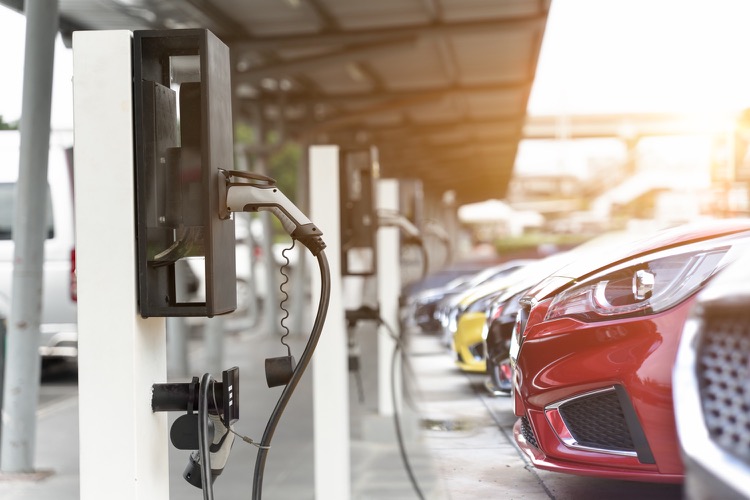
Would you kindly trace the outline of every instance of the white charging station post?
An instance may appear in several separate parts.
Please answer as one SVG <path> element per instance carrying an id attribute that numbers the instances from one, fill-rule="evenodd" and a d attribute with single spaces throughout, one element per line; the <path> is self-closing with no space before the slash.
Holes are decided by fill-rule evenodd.
<path id="1" fill-rule="evenodd" d="M 400 296 L 401 278 L 399 243 L 399 228 L 386 226 L 378 228 L 377 239 L 377 270 L 378 299 L 381 317 L 398 335 L 399 327 L 398 297 Z M 400 407 L 394 409 L 393 400 L 400 406 L 401 394 L 400 360 L 397 361 L 393 383 L 394 391 L 391 382 L 391 366 L 392 354 L 396 344 L 389 331 L 380 325 L 378 339 L 378 407 L 380 416 L 393 416 L 394 410 L 399 411 Z M 380 179 L 377 183 L 377 209 L 389 212 L 399 212 L 399 182 L 394 179 Z"/>
<path id="2" fill-rule="evenodd" d="M 151 409 L 151 384 L 166 382 L 166 331 L 164 318 L 142 319 L 138 313 L 137 302 L 133 113 L 131 45 L 132 34 L 128 31 L 91 31 L 73 33 L 74 79 L 75 183 L 78 293 L 80 438 L 80 499 L 85 500 L 107 498 L 111 500 L 166 500 L 169 496 L 168 451 L 168 422 L 166 413 L 153 413 Z"/>
<path id="3" fill-rule="evenodd" d="M 339 250 L 341 243 L 339 181 L 339 149 L 335 146 L 312 146 L 309 154 L 310 176 L 309 196 L 310 204 L 310 217 L 321 229 L 329 250 L 327 254 L 330 268 L 331 284 L 330 302 L 324 331 L 320 339 L 312 362 L 313 382 L 313 394 L 315 493 L 314 498 L 345 500 L 351 497 L 349 403 L 347 342 L 341 289 L 342 285 L 341 262 Z M 316 311 L 320 292 L 320 278 L 313 270 L 312 291 L 312 311 Z M 312 264 L 308 269 L 316 267 Z"/>

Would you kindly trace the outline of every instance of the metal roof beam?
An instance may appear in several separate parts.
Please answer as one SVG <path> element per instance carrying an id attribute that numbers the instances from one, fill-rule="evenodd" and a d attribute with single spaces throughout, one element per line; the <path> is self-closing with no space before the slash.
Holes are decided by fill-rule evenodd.
<path id="1" fill-rule="evenodd" d="M 402 50 L 406 47 L 411 47 L 417 41 L 414 36 L 405 35 L 373 43 L 353 44 L 344 49 L 314 56 L 283 61 L 272 64 L 255 67 L 243 72 L 238 72 L 234 84 L 256 84 L 266 78 L 293 77 L 295 73 L 300 73 L 317 69 L 322 65 L 339 63 L 344 64 L 358 58 L 369 57 L 380 54 L 388 54 L 396 50 Z"/>
<path id="2" fill-rule="evenodd" d="M 546 12 L 541 12 L 534 15 L 520 17 L 450 22 L 438 22 L 422 25 L 400 26 L 352 31 L 320 32 L 322 33 L 278 36 L 248 37 L 224 40 L 232 50 L 249 51 L 254 51 L 266 49 L 277 50 L 289 48 L 330 45 L 336 47 L 349 44 L 360 43 L 369 43 L 386 38 L 402 36 L 435 36 L 465 34 L 476 34 L 480 32 L 508 32 L 516 29 L 524 31 L 532 29 L 544 29 L 547 17 Z"/>
<path id="3" fill-rule="evenodd" d="M 335 94 L 323 94 L 319 92 L 309 93 L 289 93 L 288 100 L 289 105 L 304 103 L 343 105 L 394 98 L 421 97 L 428 93 L 441 94 L 446 97 L 456 94 L 496 94 L 501 92 L 523 91 L 533 82 L 525 81 L 500 82 L 485 84 L 454 84 L 442 87 L 394 90 L 396 89 L 382 89 L 366 92 Z M 274 92 L 262 92 L 257 96 L 242 99 L 253 100 L 270 100 L 271 104 L 277 99 Z M 368 66 L 358 63 L 366 71 Z M 366 76 L 370 77 L 369 71 Z"/>
<path id="4" fill-rule="evenodd" d="M 310 7 L 321 22 L 325 30 L 338 30 L 340 26 L 337 20 L 323 4 L 318 0 L 306 0 L 305 3 Z"/>
<path id="5" fill-rule="evenodd" d="M 210 0 L 189 0 L 185 1 L 169 1 L 171 5 L 184 11 L 189 15 L 197 20 L 201 26 L 209 29 L 222 39 L 231 36 L 247 36 L 248 33 L 244 27 L 234 19 L 218 8 Z"/>

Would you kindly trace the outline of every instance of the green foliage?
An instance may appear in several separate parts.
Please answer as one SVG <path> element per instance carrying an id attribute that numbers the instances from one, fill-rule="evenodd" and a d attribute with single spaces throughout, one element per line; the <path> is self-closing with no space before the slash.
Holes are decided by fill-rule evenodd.
<path id="1" fill-rule="evenodd" d="M 282 143 L 278 135 L 272 132 L 268 134 L 265 146 L 271 148 L 273 152 L 268 159 L 268 175 L 276 180 L 277 184 L 281 190 L 293 203 L 296 197 L 297 181 L 302 152 L 299 144 L 289 141 Z M 258 148 L 257 134 L 253 128 L 245 124 L 239 123 L 235 132 L 235 141 L 239 144 L 247 145 L 251 151 Z M 254 171 L 254 165 L 257 160 L 257 154 L 250 154 L 247 159 L 250 170 Z"/>
<path id="2" fill-rule="evenodd" d="M 282 142 L 277 133 L 272 132 L 267 135 L 265 146 L 273 151 L 268 160 L 268 170 L 267 175 L 275 179 L 278 187 L 292 202 L 296 204 L 297 182 L 302 156 L 302 149 L 300 145 L 290 141 Z M 247 145 L 250 151 L 259 149 L 256 130 L 245 124 L 239 123 L 235 131 L 235 141 L 239 144 Z M 280 223 L 276 218 L 272 217 L 275 236 L 275 240 L 284 235 L 282 239 L 286 240 L 286 234 L 282 228 Z M 255 165 L 258 158 L 256 153 L 250 153 L 247 158 L 248 169 L 258 172 Z"/>
<path id="3" fill-rule="evenodd" d="M 255 137 L 254 130 L 245 123 L 238 123 L 235 130 L 235 140 L 238 144 L 242 144 L 251 145 L 255 143 Z"/>
<path id="4" fill-rule="evenodd" d="M 19 120 L 17 120 L 13 122 L 5 122 L 2 115 L 0 115 L 0 130 L 18 130 L 19 126 Z"/>
<path id="5" fill-rule="evenodd" d="M 269 173 L 276 181 L 282 192 L 284 193 L 294 202 L 296 195 L 298 174 L 301 162 L 301 148 L 297 143 L 287 142 L 269 159 Z"/>

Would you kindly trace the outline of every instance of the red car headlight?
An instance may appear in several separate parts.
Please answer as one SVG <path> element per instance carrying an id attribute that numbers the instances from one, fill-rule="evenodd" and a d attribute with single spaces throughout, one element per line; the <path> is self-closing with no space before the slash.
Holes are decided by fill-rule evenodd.
<path id="1" fill-rule="evenodd" d="M 621 317 L 638 316 L 656 313 L 670 308 L 680 303 L 697 291 L 721 268 L 728 263 L 725 258 L 731 247 L 725 246 L 718 248 L 696 248 L 692 245 L 679 254 L 674 249 L 640 258 L 609 269 L 577 284 L 555 296 L 546 314 L 545 321 L 566 317 L 570 317 L 587 322 L 609 320 Z"/>

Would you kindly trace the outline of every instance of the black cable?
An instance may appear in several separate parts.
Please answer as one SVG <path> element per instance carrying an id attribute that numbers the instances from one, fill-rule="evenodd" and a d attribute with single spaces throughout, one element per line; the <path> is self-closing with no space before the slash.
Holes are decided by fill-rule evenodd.
<path id="1" fill-rule="evenodd" d="M 404 354 L 407 350 L 405 344 L 403 341 L 402 336 L 397 335 L 391 326 L 384 321 L 382 317 L 378 317 L 378 324 L 385 327 L 389 336 L 400 348 Z M 414 371 L 408 357 L 403 357 L 402 362 L 403 367 L 408 380 L 416 381 L 417 379 Z M 416 410 L 416 406 L 413 404 L 416 398 L 411 396 L 411 392 L 407 389 L 405 393 L 406 395 L 406 400 L 411 403 L 410 406 Z"/>
<path id="2" fill-rule="evenodd" d="M 444 266 L 452 262 L 453 258 L 451 241 L 448 235 L 445 231 L 438 232 L 434 227 L 442 225 L 438 221 L 430 219 L 424 220 L 425 230 L 424 228 L 425 237 L 428 235 L 433 235 L 442 243 L 446 251 Z"/>
<path id="3" fill-rule="evenodd" d="M 399 352 L 407 352 L 404 348 L 403 329 L 401 335 L 397 335 L 390 326 L 383 318 L 379 318 L 380 325 L 383 325 L 388 332 L 388 336 L 394 341 L 393 352 L 391 359 L 391 403 L 393 406 L 393 424 L 396 429 L 396 439 L 403 464 L 414 491 L 421 500 L 424 500 L 424 495 L 420 487 L 409 460 L 409 456 L 406 452 L 406 444 L 401 429 L 401 421 L 398 412 L 398 402 L 396 398 L 396 362 Z"/>
<path id="4" fill-rule="evenodd" d="M 280 324 L 284 332 L 279 341 L 286 347 L 288 356 L 291 357 L 291 348 L 285 340 L 291 332 L 284 322 L 289 318 L 289 313 L 284 304 L 290 299 L 285 287 L 289 282 L 289 276 L 286 271 L 290 264 L 290 260 L 286 253 L 295 247 L 296 240 L 293 239 L 291 246 L 282 250 L 282 256 L 285 260 L 285 264 L 280 267 L 279 271 L 285 280 L 279 285 L 279 290 L 283 297 L 279 305 L 284 314 L 280 320 Z"/>
<path id="5" fill-rule="evenodd" d="M 407 454 L 405 444 L 401 430 L 400 419 L 397 406 L 396 387 L 396 364 L 399 352 L 402 350 L 403 338 L 401 334 L 394 346 L 391 362 L 391 393 L 393 410 L 394 424 L 401 457 L 403 464 L 415 492 L 420 500 L 424 500 L 424 496 L 413 471 Z M 382 324 L 386 323 L 381 320 Z"/>
<path id="6" fill-rule="evenodd" d="M 198 431 L 201 474 L 203 496 L 204 500 L 213 500 L 213 484 L 211 472 L 210 455 L 210 447 L 208 425 L 208 394 L 209 382 L 212 386 L 213 379 L 209 373 L 205 373 L 202 377 L 200 384 L 200 392 L 198 413 L 199 419 L 199 426 Z"/>
<path id="7" fill-rule="evenodd" d="M 321 293 L 315 320 L 304 351 L 294 371 L 290 380 L 284 388 L 268 421 L 261 441 L 256 460 L 253 482 L 253 500 L 260 500 L 262 495 L 262 487 L 265 464 L 272 437 L 286 406 L 311 359 L 320 337 L 326 316 L 330 299 L 331 282 L 329 265 L 325 253 L 321 250 L 317 255 L 321 276 Z"/>
<path id="8" fill-rule="evenodd" d="M 413 239 L 407 242 L 404 246 L 407 247 L 411 246 L 418 247 L 421 255 L 422 266 L 421 273 L 421 278 L 426 277 L 429 271 L 429 257 L 426 246 L 423 240 L 419 239 Z"/>

